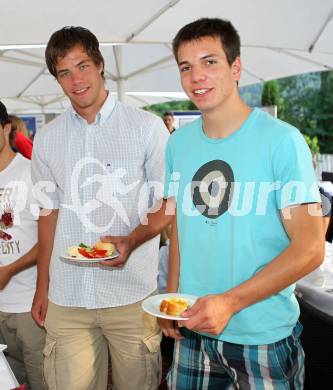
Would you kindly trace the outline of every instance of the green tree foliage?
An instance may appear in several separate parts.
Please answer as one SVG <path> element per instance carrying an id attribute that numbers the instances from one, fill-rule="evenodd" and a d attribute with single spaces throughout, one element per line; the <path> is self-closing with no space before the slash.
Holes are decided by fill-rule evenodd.
<path id="1" fill-rule="evenodd" d="M 333 153 L 333 72 L 331 72 L 313 73 L 296 76 L 278 80 L 278 84 L 281 92 L 281 103 L 278 112 L 279 118 L 288 122 L 299 128 L 302 133 L 308 135 L 312 138 L 316 135 L 321 153 Z"/>
<path id="2" fill-rule="evenodd" d="M 144 107 L 145 110 L 150 111 L 161 117 L 163 116 L 164 112 L 172 111 L 193 111 L 197 110 L 196 106 L 190 101 L 188 100 L 184 100 L 182 101 L 173 101 L 165 103 L 161 103 L 148 106 Z"/>
<path id="3" fill-rule="evenodd" d="M 317 136 L 312 137 L 312 138 L 308 135 L 304 135 L 304 137 L 310 149 L 313 156 L 316 156 L 320 151 L 320 146 L 319 148 L 318 140 Z"/>
<path id="4" fill-rule="evenodd" d="M 317 95 L 315 100 L 314 119 L 316 122 L 316 132 L 320 138 L 321 149 L 323 153 L 333 153 L 333 72 L 332 71 L 328 72 L 322 72 L 320 75 L 320 89 Z"/>
<path id="5" fill-rule="evenodd" d="M 262 93 L 261 102 L 262 106 L 279 106 L 280 102 L 279 88 L 276 80 L 270 80 L 272 81 L 265 82 Z"/>

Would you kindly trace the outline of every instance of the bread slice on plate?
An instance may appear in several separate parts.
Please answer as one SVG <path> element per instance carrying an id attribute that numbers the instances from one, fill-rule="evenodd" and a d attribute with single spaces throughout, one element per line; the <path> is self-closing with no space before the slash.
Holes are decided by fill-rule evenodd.
<path id="1" fill-rule="evenodd" d="M 189 303 L 186 299 L 182 298 L 174 297 L 169 297 L 171 298 L 167 298 L 163 299 L 160 305 L 160 311 L 168 315 L 177 316 L 178 316 L 189 308 L 190 304 Z"/>

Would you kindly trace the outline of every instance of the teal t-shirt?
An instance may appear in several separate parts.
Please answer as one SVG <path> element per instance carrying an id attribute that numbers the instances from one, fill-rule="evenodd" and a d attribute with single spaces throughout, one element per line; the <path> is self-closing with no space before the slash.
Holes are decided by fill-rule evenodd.
<path id="1" fill-rule="evenodd" d="M 169 139 L 167 151 L 166 197 L 174 196 L 177 200 L 177 217 L 180 258 L 180 269 L 179 292 L 200 296 L 222 293 L 246 281 L 259 271 L 286 248 L 290 242 L 280 217 L 280 209 L 295 204 L 320 202 L 312 161 L 311 154 L 301 133 L 295 128 L 272 117 L 259 109 L 254 109 L 240 129 L 223 139 L 208 138 L 203 131 L 201 118 L 176 131 Z M 230 342 L 244 344 L 268 344 L 289 336 L 299 317 L 299 309 L 292 285 L 280 292 L 243 310 L 232 317 L 228 325 L 218 338 Z"/>

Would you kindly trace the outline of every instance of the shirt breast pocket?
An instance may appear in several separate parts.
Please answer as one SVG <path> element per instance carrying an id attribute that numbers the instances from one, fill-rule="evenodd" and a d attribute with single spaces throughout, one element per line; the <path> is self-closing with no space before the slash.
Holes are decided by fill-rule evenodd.
<path id="1" fill-rule="evenodd" d="M 104 163 L 106 175 L 107 175 L 108 189 L 113 195 L 126 196 L 130 194 L 133 190 L 137 188 L 142 181 L 143 173 L 143 169 L 141 164 L 139 160 L 129 159 L 113 159 L 115 160 L 105 161 Z"/>

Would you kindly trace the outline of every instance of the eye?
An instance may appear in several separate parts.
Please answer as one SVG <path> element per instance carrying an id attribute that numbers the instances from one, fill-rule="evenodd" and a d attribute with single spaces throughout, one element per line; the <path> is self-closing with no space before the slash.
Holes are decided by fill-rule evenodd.
<path id="1" fill-rule="evenodd" d="M 58 74 L 58 78 L 63 79 L 67 78 L 69 75 L 69 71 L 63 71 Z"/>
<path id="2" fill-rule="evenodd" d="M 180 68 L 180 72 L 185 72 L 189 70 L 190 70 L 190 66 L 188 65 L 184 66 L 181 66 Z"/>
<path id="3" fill-rule="evenodd" d="M 212 59 L 208 59 L 207 61 L 206 59 L 206 64 L 209 65 L 215 64 L 218 62 L 216 60 Z"/>
<path id="4" fill-rule="evenodd" d="M 81 64 L 79 68 L 81 71 L 86 70 L 88 68 L 88 64 Z"/>

